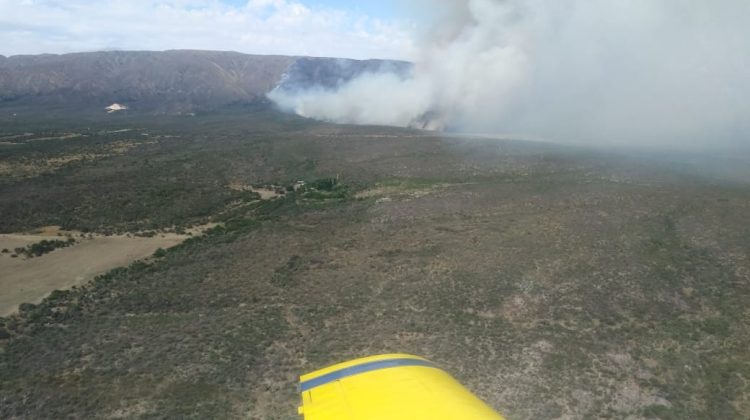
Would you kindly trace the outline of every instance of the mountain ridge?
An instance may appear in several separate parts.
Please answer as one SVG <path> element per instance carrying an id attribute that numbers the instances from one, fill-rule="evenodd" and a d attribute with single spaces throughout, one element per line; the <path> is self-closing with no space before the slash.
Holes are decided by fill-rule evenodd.
<path id="1" fill-rule="evenodd" d="M 332 88 L 364 72 L 390 71 L 407 72 L 412 64 L 400 61 L 378 60 L 357 60 L 338 58 L 271 55 L 255 55 L 229 51 L 185 50 L 161 51 L 106 51 L 60 54 L 20 55 L 0 58 L 0 108 L 20 105 L 35 110 L 41 110 L 53 106 L 68 105 L 102 110 L 113 103 L 124 103 L 133 111 L 161 114 L 178 114 L 213 110 L 228 105 L 264 102 L 266 94 L 285 81 L 290 84 L 286 89 L 302 89 L 312 87 Z"/>

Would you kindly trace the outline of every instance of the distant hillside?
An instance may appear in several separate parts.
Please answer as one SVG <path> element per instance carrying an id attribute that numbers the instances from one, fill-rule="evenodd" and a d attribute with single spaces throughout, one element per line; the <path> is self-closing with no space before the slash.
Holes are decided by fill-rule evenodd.
<path id="1" fill-rule="evenodd" d="M 279 87 L 284 90 L 291 91 L 305 89 L 312 87 L 333 88 L 364 73 L 394 73 L 405 77 L 412 71 L 412 64 L 407 62 L 383 60 L 367 60 L 363 61 L 346 59 L 320 58 L 303 57 L 296 60 L 288 69 Z"/>
<path id="2" fill-rule="evenodd" d="M 162 52 L 102 52 L 47 55 L 0 57 L 0 107 L 20 106 L 42 110 L 49 107 L 69 106 L 104 110 L 106 106 L 120 102 L 133 111 L 176 114 L 209 110 L 232 104 L 256 103 L 263 100 L 266 94 L 284 81 L 286 90 L 315 86 L 332 87 L 361 73 L 381 70 L 405 72 L 411 67 L 409 63 L 377 60 L 362 61 L 342 59 L 251 55 L 232 52 L 175 50 Z"/>

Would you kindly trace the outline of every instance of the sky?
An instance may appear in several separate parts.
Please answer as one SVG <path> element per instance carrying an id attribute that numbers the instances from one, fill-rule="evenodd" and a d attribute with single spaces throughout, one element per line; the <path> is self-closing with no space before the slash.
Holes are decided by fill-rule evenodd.
<path id="1" fill-rule="evenodd" d="M 400 2 L 393 0 L 366 1 L 322 0 L 102 0 L 96 1 L 74 0 L 0 0 L 0 54 L 7 56 L 21 54 L 60 53 L 107 50 L 152 50 L 185 49 L 230 50 L 248 53 L 343 57 L 354 58 L 385 58 L 410 59 L 414 54 L 414 22 Z"/>

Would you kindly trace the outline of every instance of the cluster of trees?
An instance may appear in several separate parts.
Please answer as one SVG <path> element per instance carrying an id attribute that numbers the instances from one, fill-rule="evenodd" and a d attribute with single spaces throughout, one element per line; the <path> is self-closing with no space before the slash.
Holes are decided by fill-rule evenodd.
<path id="1" fill-rule="evenodd" d="M 315 189 L 315 190 L 331 192 L 337 189 L 339 182 L 338 177 L 334 178 L 324 178 L 316 180 L 310 183 L 308 187 Z"/>
<path id="2" fill-rule="evenodd" d="M 68 247 L 76 243 L 75 238 L 69 238 L 65 240 L 45 240 L 23 247 L 16 248 L 15 251 L 16 255 L 24 255 L 29 258 L 36 257 L 46 254 L 55 250 L 55 249 Z"/>

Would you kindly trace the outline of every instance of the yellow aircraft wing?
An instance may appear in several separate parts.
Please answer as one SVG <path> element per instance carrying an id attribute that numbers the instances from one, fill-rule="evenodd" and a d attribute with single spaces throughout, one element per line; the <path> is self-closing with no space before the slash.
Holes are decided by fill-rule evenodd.
<path id="1" fill-rule="evenodd" d="M 390 354 L 359 359 L 335 365 L 300 377 L 300 390 L 303 402 L 298 412 L 307 420 L 453 420 L 504 420 L 501 416 L 465 388 L 451 376 L 426 359 L 404 354 Z"/>

